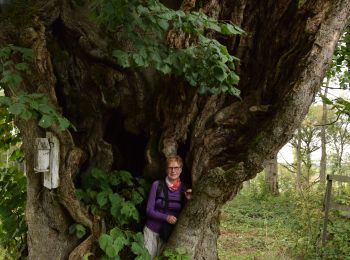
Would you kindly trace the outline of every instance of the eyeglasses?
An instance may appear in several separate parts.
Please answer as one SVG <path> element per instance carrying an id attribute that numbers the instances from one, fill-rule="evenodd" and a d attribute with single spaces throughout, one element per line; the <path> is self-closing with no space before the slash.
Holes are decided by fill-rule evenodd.
<path id="1" fill-rule="evenodd" d="M 182 168 L 180 167 L 167 167 L 169 171 L 173 170 L 177 171 Z"/>

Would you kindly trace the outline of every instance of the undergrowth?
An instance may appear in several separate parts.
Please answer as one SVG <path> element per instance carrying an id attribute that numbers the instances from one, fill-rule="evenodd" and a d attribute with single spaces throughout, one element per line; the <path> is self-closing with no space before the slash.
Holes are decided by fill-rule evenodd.
<path id="1" fill-rule="evenodd" d="M 350 259 L 350 224 L 345 212 L 331 210 L 328 224 L 326 245 L 322 247 L 322 236 L 324 219 L 323 202 L 325 189 L 316 185 L 297 191 L 291 186 L 281 192 L 280 196 L 270 196 L 262 186 L 263 182 L 258 178 L 245 188 L 232 201 L 227 203 L 223 209 L 221 216 L 221 233 L 218 244 L 219 250 L 219 258 L 223 260 L 234 259 Z M 333 200 L 349 204 L 349 189 L 340 191 L 334 187 Z"/>

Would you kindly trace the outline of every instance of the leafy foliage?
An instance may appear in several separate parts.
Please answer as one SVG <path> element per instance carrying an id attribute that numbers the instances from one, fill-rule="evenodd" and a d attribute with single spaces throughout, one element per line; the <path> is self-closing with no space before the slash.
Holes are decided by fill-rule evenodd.
<path id="1" fill-rule="evenodd" d="M 166 259 L 173 260 L 191 260 L 190 256 L 188 256 L 185 249 L 181 248 L 176 248 L 176 249 L 172 251 L 170 250 L 165 250 L 163 254 L 166 258 Z"/>
<path id="2" fill-rule="evenodd" d="M 323 186 L 313 185 L 296 191 L 295 186 L 295 177 L 285 170 L 279 172 L 281 192 L 279 196 L 271 196 L 266 193 L 264 174 L 259 174 L 256 179 L 250 181 L 250 185 L 245 187 L 235 199 L 224 206 L 221 218 L 221 235 L 218 243 L 220 259 L 244 259 L 260 258 L 265 259 L 349 259 L 350 251 L 349 241 L 350 237 L 350 227 L 348 216 L 349 212 L 343 212 L 335 210 L 330 211 L 328 226 L 328 238 L 325 248 L 321 245 L 324 218 L 323 203 L 325 190 Z M 342 188 L 333 185 L 332 200 L 349 206 L 350 188 L 345 184 Z"/>
<path id="3" fill-rule="evenodd" d="M 1 248 L 6 249 L 6 257 L 10 257 L 12 259 L 17 259 L 26 254 L 27 245 L 26 242 L 26 231 L 27 231 L 24 218 L 24 214 L 26 194 L 26 179 L 23 173 L 19 168 L 23 160 L 23 152 L 17 147 L 21 140 L 19 132 L 13 123 L 13 115 L 10 114 L 6 108 L 0 106 L 0 157 L 1 159 L 0 170 L 0 242 Z"/>
<path id="4" fill-rule="evenodd" d="M 328 76 L 333 78 L 336 77 L 338 81 L 340 87 L 344 89 L 349 89 L 350 75 L 350 50 L 349 46 L 350 42 L 350 26 L 345 32 L 339 41 L 337 46 L 334 52 L 333 57 L 332 64 L 328 72 Z"/>
<path id="5" fill-rule="evenodd" d="M 69 233 L 71 234 L 75 234 L 79 239 L 85 236 L 86 232 L 86 228 L 82 225 L 80 224 L 76 224 L 76 223 L 72 225 L 71 225 L 69 229 Z"/>
<path id="6" fill-rule="evenodd" d="M 22 172 L 15 165 L 8 168 L 0 168 L 0 191 L 1 195 L 0 200 L 0 243 L 6 250 L 8 255 L 15 259 L 19 258 L 21 255 L 25 255 L 27 247 L 26 240 L 26 232 L 27 230 L 25 222 L 24 214 L 26 195 L 26 179 Z"/>
<path id="7" fill-rule="evenodd" d="M 199 86 L 200 93 L 208 93 L 217 94 L 226 92 L 239 97 L 240 91 L 233 86 L 238 85 L 239 77 L 234 71 L 237 58 L 230 55 L 226 47 L 214 39 L 208 38 L 208 32 L 221 34 L 225 36 L 230 36 L 244 33 L 241 29 L 234 25 L 220 22 L 207 16 L 201 12 L 193 12 L 186 14 L 180 10 L 173 10 L 166 7 L 157 0 L 144 1 L 138 0 L 129 1 L 125 0 L 97 0 L 94 9 L 94 16 L 112 33 L 124 32 L 117 37 L 125 37 L 121 41 L 126 42 L 126 46 L 121 46 L 113 51 L 113 56 L 122 67 L 152 67 L 165 74 L 183 75 L 192 86 Z M 169 30 L 177 35 L 185 35 L 188 39 L 186 48 L 180 49 L 169 47 L 169 40 L 167 36 Z"/>
<path id="8" fill-rule="evenodd" d="M 120 254 L 126 247 L 130 248 L 131 252 L 136 255 L 136 259 L 149 259 L 148 253 L 143 244 L 143 237 L 142 233 L 135 233 L 127 229 L 132 222 L 138 222 L 140 218 L 137 208 L 146 196 L 145 189 L 147 185 L 144 180 L 138 178 L 134 178 L 129 172 L 121 170 L 108 173 L 98 169 L 93 169 L 83 184 L 83 189 L 77 189 L 77 197 L 87 205 L 92 214 L 104 218 L 109 226 L 113 227 L 107 234 L 103 234 L 99 239 L 99 245 L 105 254 L 104 259 L 121 259 Z"/>
<path id="9" fill-rule="evenodd" d="M 46 95 L 41 93 L 33 93 L 31 94 L 23 92 L 16 94 L 19 87 L 23 80 L 22 73 L 31 74 L 30 69 L 28 64 L 32 61 L 33 57 L 32 50 L 30 49 L 9 45 L 8 46 L 0 49 L 0 87 L 4 89 L 5 85 L 14 96 L 10 97 L 0 96 L 0 106 L 7 109 L 11 114 L 24 120 L 35 119 L 40 117 L 39 126 L 43 128 L 47 128 L 56 123 L 62 131 L 73 125 L 65 118 L 59 115 L 53 107 L 49 103 Z M 14 62 L 19 59 L 20 59 L 20 62 Z"/>

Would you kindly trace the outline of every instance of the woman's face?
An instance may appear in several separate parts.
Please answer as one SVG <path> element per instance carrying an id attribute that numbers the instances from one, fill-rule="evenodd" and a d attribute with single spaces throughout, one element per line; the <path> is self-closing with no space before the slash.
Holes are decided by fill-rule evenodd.
<path id="1" fill-rule="evenodd" d="M 174 181 L 178 179 L 179 178 L 182 171 L 182 167 L 180 165 L 177 161 L 169 161 L 167 167 L 167 177 L 171 180 L 169 181 Z"/>

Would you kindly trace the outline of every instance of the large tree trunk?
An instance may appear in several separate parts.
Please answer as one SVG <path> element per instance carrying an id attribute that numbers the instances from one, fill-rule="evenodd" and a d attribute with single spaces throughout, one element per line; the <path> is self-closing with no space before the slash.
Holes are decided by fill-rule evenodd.
<path id="1" fill-rule="evenodd" d="M 182 79 L 161 76 L 151 70 L 122 70 L 111 57 L 109 44 L 113 41 L 87 18 L 87 11 L 67 1 L 52 1 L 38 1 L 29 8 L 21 6 L 14 10 L 24 16 L 18 22 L 14 14 L 1 22 L 0 48 L 10 43 L 33 48 L 35 59 L 30 77 L 26 77 L 21 89 L 30 92 L 46 93 L 51 104 L 74 124 L 78 131 L 60 131 L 54 126 L 48 129 L 56 134 L 61 143 L 60 154 L 60 187 L 53 191 L 43 188 L 40 174 L 34 173 L 34 139 L 46 135 L 35 121 L 19 121 L 27 163 L 28 195 L 26 218 L 28 226 L 29 259 L 79 259 L 88 252 L 94 252 L 97 238 L 101 232 L 101 222 L 88 214 L 75 195 L 75 188 L 82 176 L 87 174 L 92 167 L 106 169 L 127 169 L 137 176 L 143 175 L 151 179 L 159 178 L 162 174 L 161 163 L 165 155 L 176 152 L 186 159 L 186 169 L 190 170 L 194 193 L 193 199 L 187 205 L 168 244 L 168 248 L 184 247 L 194 259 L 217 259 L 216 241 L 218 234 L 218 218 L 221 206 L 236 194 L 244 181 L 254 177 L 261 169 L 266 158 L 271 158 L 291 137 L 305 115 L 318 89 L 338 39 L 346 24 L 350 11 L 350 1 L 338 0 L 306 1 L 301 7 L 295 0 L 265 1 L 244 0 L 238 1 L 202 1 L 202 9 L 210 15 L 238 24 L 246 31 L 246 35 L 240 37 L 220 38 L 221 42 L 226 44 L 231 54 L 238 56 L 241 60 L 238 70 L 241 80 L 238 87 L 241 91 L 241 100 L 227 94 L 212 96 L 201 96 Z M 68 234 L 67 229 L 74 222 L 81 223 L 89 229 L 89 236 L 82 241 Z"/>

